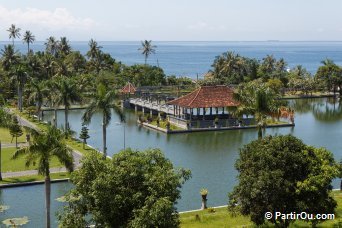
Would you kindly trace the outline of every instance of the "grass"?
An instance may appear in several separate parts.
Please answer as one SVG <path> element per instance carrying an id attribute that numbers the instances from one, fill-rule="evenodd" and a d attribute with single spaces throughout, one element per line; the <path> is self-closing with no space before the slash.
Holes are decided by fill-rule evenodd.
<path id="1" fill-rule="evenodd" d="M 5 128 L 0 128 L 0 138 L 2 143 L 11 143 L 12 140 L 12 136 L 10 134 L 9 130 Z M 20 137 L 18 137 L 18 143 L 25 143 L 26 141 L 26 137 L 24 132 L 23 135 Z M 13 142 L 12 143 L 15 143 L 15 138 L 13 138 Z"/>
<path id="2" fill-rule="evenodd" d="M 28 170 L 32 170 L 36 169 L 37 166 L 35 166 L 31 165 L 30 167 L 26 167 L 25 164 L 25 158 L 24 156 L 14 160 L 11 159 L 16 149 L 14 148 L 4 148 L 2 149 L 1 158 L 1 171 L 4 172 L 11 172 Z M 50 162 L 50 166 L 51 168 L 56 167 L 63 167 L 59 162 L 57 158 L 52 158 L 52 160 Z"/>
<path id="3" fill-rule="evenodd" d="M 4 178 L 1 182 L 0 180 L 0 184 L 4 184 L 19 183 L 36 181 L 40 181 L 45 179 L 45 177 L 40 175 L 33 175 L 29 176 L 25 176 L 9 178 Z M 70 174 L 65 172 L 61 172 L 59 173 L 51 173 L 50 176 L 51 179 L 60 179 L 69 178 L 70 176 Z"/>
<path id="4" fill-rule="evenodd" d="M 266 122 L 267 125 L 279 125 L 284 124 L 288 124 L 290 123 L 285 121 L 281 121 L 279 120 L 280 121 L 273 119 L 275 120 L 271 119 L 267 119 Z"/>
<path id="5" fill-rule="evenodd" d="M 170 130 L 185 130 L 185 129 L 175 126 L 177 125 L 170 124 Z M 166 129 L 166 123 L 168 122 L 164 121 L 160 121 L 160 123 L 159 127 L 165 129 Z M 152 124 L 151 125 L 157 126 L 157 124 L 156 120 L 153 120 L 153 121 L 148 124 Z"/>
<path id="6" fill-rule="evenodd" d="M 185 213 L 180 214 L 181 227 L 192 228 L 205 228 L 228 227 L 226 228 L 233 227 L 251 227 L 253 223 L 247 217 L 239 215 L 233 217 L 228 211 L 226 207 L 223 208 L 219 208 L 215 209 L 214 208 L 215 212 L 210 212 L 210 210 L 206 210 L 193 212 Z"/>
<path id="7" fill-rule="evenodd" d="M 186 228 L 201 228 L 232 227 L 256 227 L 251 221 L 249 217 L 240 215 L 233 216 L 230 212 L 229 213 L 226 206 L 222 208 L 216 208 L 214 213 L 209 209 L 200 211 L 185 213 L 180 214 L 181 227 Z M 342 191 L 333 191 L 332 195 L 337 202 L 338 205 L 336 209 L 335 216 L 335 220 L 327 220 L 324 222 L 319 224 L 318 227 L 341 227 L 337 225 L 342 217 Z M 289 227 L 311 227 L 311 224 L 303 221 L 296 221 Z M 268 223 L 262 227 L 274 227 L 272 224 Z"/>
<path id="8" fill-rule="evenodd" d="M 85 144 L 85 149 L 83 149 L 83 143 L 75 139 L 70 139 L 70 138 L 66 140 L 66 144 L 72 148 L 72 149 L 78 151 L 84 155 L 89 151 L 94 149 L 90 147 L 86 145 Z M 34 118 L 31 116 L 26 112 L 25 111 L 21 113 L 17 110 L 14 110 L 15 113 L 21 116 L 34 124 L 40 129 L 44 131 L 47 130 L 47 124 L 43 122 L 39 122 L 36 118 Z"/>

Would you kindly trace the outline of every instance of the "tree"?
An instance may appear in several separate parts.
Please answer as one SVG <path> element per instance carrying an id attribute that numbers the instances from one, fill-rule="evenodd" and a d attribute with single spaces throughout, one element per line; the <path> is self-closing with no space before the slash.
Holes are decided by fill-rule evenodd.
<path id="1" fill-rule="evenodd" d="M 191 174 L 189 170 L 179 169 L 174 168 L 170 160 L 166 158 L 160 150 L 156 149 L 151 149 L 144 151 L 135 151 L 128 149 L 113 155 L 112 161 L 108 159 L 103 160 L 99 154 L 95 152 L 90 152 L 82 162 L 82 167 L 74 173 L 71 180 L 75 187 L 68 196 L 79 200 L 71 200 L 64 210 L 64 214 L 59 216 L 61 226 L 66 227 L 84 227 L 84 223 L 93 224 L 103 227 L 179 227 L 179 217 L 175 205 L 180 196 L 180 189 L 183 183 L 190 178 Z M 87 221 L 87 215 L 91 215 L 91 220 Z M 83 219 L 75 221 L 74 218 Z"/>
<path id="2" fill-rule="evenodd" d="M 120 117 L 121 121 L 124 121 L 124 117 L 121 108 L 114 104 L 116 96 L 117 96 L 115 92 L 113 90 L 109 90 L 102 84 L 98 84 L 96 92 L 91 95 L 92 99 L 92 100 L 85 112 L 82 118 L 84 124 L 89 124 L 91 121 L 92 116 L 97 112 L 101 112 L 102 116 L 102 122 L 103 144 L 103 155 L 105 159 L 107 155 L 106 138 L 106 129 L 108 126 L 110 122 L 112 114 L 111 112 L 112 108 Z"/>
<path id="3" fill-rule="evenodd" d="M 30 50 L 29 46 L 31 42 L 32 44 L 35 40 L 35 36 L 31 33 L 32 32 L 28 30 L 27 32 L 26 30 L 23 38 L 23 40 L 27 45 L 27 54 L 28 56 Z"/>
<path id="4" fill-rule="evenodd" d="M 58 52 L 63 56 L 64 56 L 68 55 L 71 51 L 71 45 L 70 47 L 69 42 L 66 37 L 61 37 L 59 42 L 58 45 Z"/>
<path id="5" fill-rule="evenodd" d="M 152 45 L 152 41 L 150 40 L 146 40 L 141 42 L 142 47 L 137 50 L 143 51 L 142 52 L 143 56 L 144 54 L 145 60 L 145 65 L 147 64 L 147 60 L 148 58 L 151 54 L 155 54 L 155 48 L 158 46 Z"/>
<path id="6" fill-rule="evenodd" d="M 15 142 L 16 148 L 18 147 L 18 143 L 17 138 L 23 135 L 23 133 L 21 125 L 19 125 L 19 123 L 18 118 L 14 116 L 12 120 L 12 122 L 9 126 L 9 130 L 10 134 L 12 137 L 12 142 L 14 137 L 15 138 Z"/>
<path id="7" fill-rule="evenodd" d="M 48 126 L 47 131 L 43 133 L 34 132 L 33 136 L 33 140 L 28 147 L 22 148 L 16 151 L 12 158 L 15 159 L 24 156 L 26 157 L 26 166 L 28 167 L 33 164 L 33 165 L 37 164 L 38 174 L 45 176 L 46 217 L 46 227 L 50 228 L 50 199 L 51 192 L 50 173 L 50 161 L 53 157 L 57 157 L 60 163 L 66 167 L 69 172 L 73 171 L 73 162 L 72 149 L 67 146 L 65 142 L 63 133 L 58 129 L 52 126 Z"/>
<path id="8" fill-rule="evenodd" d="M 7 31 L 9 32 L 9 38 L 12 39 L 12 44 L 14 47 L 14 39 L 19 38 L 20 38 L 21 35 L 20 32 L 21 29 L 19 28 L 15 28 L 17 27 L 13 24 L 12 23 L 10 27 Z"/>
<path id="9" fill-rule="evenodd" d="M 51 36 L 50 36 L 45 43 L 46 51 L 48 53 L 55 57 L 57 56 L 58 49 L 59 43 L 56 39 L 55 37 Z"/>
<path id="10" fill-rule="evenodd" d="M 285 112 L 285 103 L 279 100 L 280 96 L 280 92 L 267 86 L 267 83 L 262 83 L 261 79 L 244 84 L 241 84 L 234 95 L 236 100 L 238 100 L 241 104 L 235 111 L 236 115 L 240 116 L 244 114 L 247 115 L 253 115 L 257 121 L 258 135 L 259 138 L 262 138 L 262 130 L 265 129 L 267 123 L 266 122 L 268 116 L 275 117 L 279 118 L 279 111 L 282 107 Z"/>
<path id="11" fill-rule="evenodd" d="M 57 91 L 55 98 L 55 104 L 58 105 L 62 105 L 64 106 L 65 116 L 65 125 L 64 129 L 66 130 L 70 129 L 68 119 L 68 114 L 71 104 L 75 102 L 80 102 L 81 100 L 81 95 L 75 80 L 71 78 L 62 77 L 55 81 L 54 86 Z"/>
<path id="12" fill-rule="evenodd" d="M 244 215 L 249 215 L 255 224 L 260 225 L 265 222 L 265 212 L 279 212 L 284 214 L 305 212 L 314 214 L 323 213 L 334 213 L 334 209 L 337 204 L 330 194 L 332 189 L 331 181 L 339 175 L 339 167 L 333 157 L 332 153 L 323 148 L 316 148 L 306 145 L 300 140 L 291 135 L 274 137 L 270 136 L 260 140 L 253 141 L 240 149 L 240 158 L 236 161 L 235 166 L 239 173 L 238 178 L 239 183 L 230 194 L 229 199 L 229 209 L 238 211 Z M 282 227 L 286 227 L 295 220 L 284 220 L 279 217 L 274 216 L 268 221 Z M 306 220 L 314 225 L 321 221 L 315 220 Z"/>
<path id="13" fill-rule="evenodd" d="M 90 60 L 92 60 L 96 58 L 97 58 L 97 57 L 101 51 L 102 46 L 99 46 L 97 42 L 95 40 L 91 39 L 88 44 L 89 46 L 89 50 L 86 54 L 89 59 L 90 57 Z"/>
<path id="14" fill-rule="evenodd" d="M 324 65 L 319 67 L 315 76 L 315 79 L 323 84 L 324 84 L 328 91 L 329 93 L 332 89 L 334 93 L 335 94 L 338 87 L 342 88 L 342 69 L 330 59 L 327 59 L 321 62 Z M 340 88 L 340 95 L 342 95 L 342 91 Z"/>
<path id="15" fill-rule="evenodd" d="M 8 71 L 13 67 L 18 64 L 20 60 L 20 55 L 19 57 L 17 50 L 16 52 L 13 45 L 6 45 L 5 44 L 4 49 L 1 50 L 2 60 L 2 66 L 5 71 Z"/>
<path id="16" fill-rule="evenodd" d="M 89 130 L 83 123 L 81 131 L 79 138 L 83 140 L 83 149 L 85 149 L 85 144 L 87 144 L 87 139 L 90 138 L 88 131 Z"/>
<path id="17" fill-rule="evenodd" d="M 47 86 L 46 88 L 46 84 L 43 80 L 43 82 L 40 82 L 36 79 L 34 79 L 30 81 L 29 88 L 29 93 L 28 102 L 34 101 L 36 105 L 36 113 L 38 117 L 38 121 L 42 120 L 41 119 L 41 109 L 43 102 L 44 95 L 48 93 Z"/>
<path id="18" fill-rule="evenodd" d="M 16 67 L 14 75 L 12 76 L 12 80 L 16 82 L 17 86 L 18 102 L 18 108 L 20 112 L 22 112 L 23 104 L 23 92 L 25 84 L 27 81 L 29 77 L 26 69 L 24 64 L 20 64 Z"/>

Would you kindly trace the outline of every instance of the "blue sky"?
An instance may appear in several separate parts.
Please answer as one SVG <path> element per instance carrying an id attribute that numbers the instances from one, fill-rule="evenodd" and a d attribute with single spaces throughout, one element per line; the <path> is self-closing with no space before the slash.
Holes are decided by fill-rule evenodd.
<path id="1" fill-rule="evenodd" d="M 0 0 L 0 40 L 8 40 L 7 28 L 13 23 L 22 28 L 22 32 L 30 29 L 36 36 L 37 40 L 43 40 L 52 35 L 57 37 L 67 36 L 69 40 L 87 41 L 91 38 L 101 41 L 109 41 L 140 40 L 148 39 L 162 41 L 250 41 L 275 40 L 297 41 L 318 40 L 342 40 L 342 15 L 340 11 L 342 7 L 342 0 L 231 0 L 142 0 L 99 0 L 95 1 L 81 0 L 60 0 L 56 1 L 42 0 Z"/>

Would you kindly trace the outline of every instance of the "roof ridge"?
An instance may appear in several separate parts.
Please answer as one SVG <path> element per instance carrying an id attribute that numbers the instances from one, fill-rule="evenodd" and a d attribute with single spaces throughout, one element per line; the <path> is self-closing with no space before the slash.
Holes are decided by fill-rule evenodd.
<path id="1" fill-rule="evenodd" d="M 202 89 L 202 87 L 200 87 L 197 92 L 193 99 L 189 102 L 188 106 L 192 106 L 191 105 L 193 102 L 197 97 L 199 93 Z M 193 94 L 195 92 L 194 90 Z"/>

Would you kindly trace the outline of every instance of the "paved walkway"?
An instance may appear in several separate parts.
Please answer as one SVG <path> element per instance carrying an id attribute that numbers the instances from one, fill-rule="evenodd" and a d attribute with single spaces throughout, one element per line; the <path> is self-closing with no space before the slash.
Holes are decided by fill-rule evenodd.
<path id="1" fill-rule="evenodd" d="M 39 171 L 35 170 L 25 170 L 27 171 L 8 172 L 2 173 L 2 177 L 5 178 L 17 177 L 24 176 L 33 175 L 37 175 Z M 26 119 L 18 115 L 16 115 L 20 124 L 23 126 L 26 126 L 34 129 L 38 131 L 40 131 L 40 130 L 37 126 Z M 74 159 L 74 168 L 77 169 L 81 166 L 80 161 L 83 155 L 79 151 L 73 150 L 72 154 Z M 67 171 L 65 167 L 61 167 L 63 168 L 51 168 L 50 171 L 52 173 L 65 172 Z M 2 148 L 6 148 L 15 147 L 15 143 L 5 143 L 7 144 L 2 144 Z M 26 146 L 29 144 L 25 143 L 18 143 L 19 146 Z M 12 113 L 11 110 L 6 110 Z"/>
<path id="2" fill-rule="evenodd" d="M 38 175 L 38 171 L 36 170 L 25 170 L 25 171 L 7 172 L 2 173 L 2 177 L 4 178 L 8 178 L 33 175 Z M 73 151 L 74 163 L 74 168 L 77 169 L 81 166 L 80 161 L 83 155 L 78 152 L 78 153 L 75 151 Z M 67 172 L 67 171 L 65 167 L 57 167 L 53 168 L 50 168 L 50 173 L 56 173 L 63 172 Z M 5 148 L 15 147 L 15 144 L 7 144 L 7 147 Z"/>

